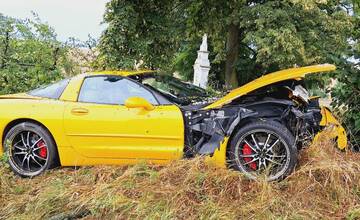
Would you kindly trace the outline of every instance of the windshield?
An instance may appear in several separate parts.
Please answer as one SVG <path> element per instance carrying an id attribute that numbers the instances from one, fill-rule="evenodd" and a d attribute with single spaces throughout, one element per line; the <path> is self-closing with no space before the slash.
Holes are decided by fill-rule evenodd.
<path id="1" fill-rule="evenodd" d="M 184 82 L 179 79 L 169 75 L 161 74 L 150 74 L 146 75 L 139 75 L 130 77 L 140 82 L 144 85 L 163 94 L 165 96 L 172 101 L 181 104 L 189 104 L 193 102 L 200 101 L 205 98 L 210 96 L 209 95 L 206 90 L 197 86 Z"/>
<path id="2" fill-rule="evenodd" d="M 59 99 L 69 82 L 71 80 L 69 79 L 65 79 L 58 82 L 48 85 L 42 87 L 28 92 L 29 95 L 47 98 L 55 99 Z"/>
<path id="3" fill-rule="evenodd" d="M 177 97 L 200 96 L 206 96 L 206 90 L 188 83 L 183 82 L 176 78 L 171 76 L 165 75 L 157 75 L 144 79 L 142 83 L 147 84 L 163 92 L 169 93 Z"/>

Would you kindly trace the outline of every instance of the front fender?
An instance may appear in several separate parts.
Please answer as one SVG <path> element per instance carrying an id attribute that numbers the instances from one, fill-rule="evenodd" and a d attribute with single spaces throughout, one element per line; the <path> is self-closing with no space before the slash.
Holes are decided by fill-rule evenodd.
<path id="1" fill-rule="evenodd" d="M 348 147 L 348 141 L 345 129 L 344 128 L 341 124 L 333 115 L 329 109 L 325 107 L 322 107 L 321 110 L 322 118 L 319 125 L 325 127 L 327 127 L 331 130 L 326 130 L 327 134 L 327 136 L 331 136 L 329 138 L 333 139 L 337 138 L 337 145 L 340 150 L 343 150 Z M 325 130 L 321 131 L 315 136 L 314 141 L 315 142 L 324 131 Z"/>

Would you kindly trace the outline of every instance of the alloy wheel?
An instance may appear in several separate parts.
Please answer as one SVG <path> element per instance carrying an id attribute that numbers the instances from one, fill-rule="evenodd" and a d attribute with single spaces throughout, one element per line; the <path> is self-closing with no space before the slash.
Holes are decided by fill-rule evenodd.
<path id="1" fill-rule="evenodd" d="M 258 129 L 247 133 L 240 138 L 237 144 L 235 155 L 235 159 L 238 166 L 240 166 L 245 173 L 252 178 L 254 178 L 258 175 L 265 173 L 270 180 L 275 179 L 282 175 L 286 171 L 290 158 L 290 152 L 288 147 L 286 143 L 280 136 L 273 132 L 265 129 Z"/>
<path id="2" fill-rule="evenodd" d="M 44 139 L 38 134 L 32 131 L 20 131 L 14 135 L 12 140 L 8 140 L 10 141 L 9 155 L 10 153 L 10 161 L 19 172 L 31 173 L 35 173 L 40 172 L 46 167 L 49 157 L 48 151 L 48 147 Z"/>

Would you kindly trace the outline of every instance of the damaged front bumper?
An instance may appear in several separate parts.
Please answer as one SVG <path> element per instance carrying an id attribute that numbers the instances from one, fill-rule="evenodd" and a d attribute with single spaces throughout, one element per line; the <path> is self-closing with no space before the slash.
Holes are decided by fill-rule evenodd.
<path id="1" fill-rule="evenodd" d="M 327 127 L 326 131 L 326 135 L 331 139 L 336 139 L 337 143 L 337 147 L 341 150 L 342 150 L 346 149 L 348 145 L 348 141 L 345 129 L 344 128 L 341 124 L 333 115 L 329 109 L 325 107 L 321 107 L 321 112 L 322 118 L 319 125 L 323 127 Z M 325 130 L 322 130 L 315 136 L 314 141 L 316 141 L 319 137 Z"/>

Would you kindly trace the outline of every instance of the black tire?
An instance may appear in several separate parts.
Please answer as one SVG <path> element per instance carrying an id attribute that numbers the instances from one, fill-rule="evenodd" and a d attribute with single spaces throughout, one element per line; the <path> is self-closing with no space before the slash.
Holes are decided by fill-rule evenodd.
<path id="1" fill-rule="evenodd" d="M 47 170 L 56 166 L 57 165 L 58 157 L 56 146 L 50 133 L 43 127 L 37 124 L 29 122 L 23 122 L 12 127 L 7 133 L 4 139 L 5 152 L 8 154 L 8 162 L 12 171 L 16 174 L 22 177 L 32 177 L 37 176 L 43 173 Z"/>
<path id="2" fill-rule="evenodd" d="M 228 153 L 228 164 L 233 168 L 242 172 L 251 179 L 255 179 L 261 176 L 266 176 L 267 181 L 274 181 L 281 180 L 290 174 L 294 169 L 297 163 L 298 152 L 295 143 L 295 139 L 291 132 L 283 125 L 278 122 L 272 121 L 255 121 L 244 126 L 237 131 L 231 140 Z"/>

